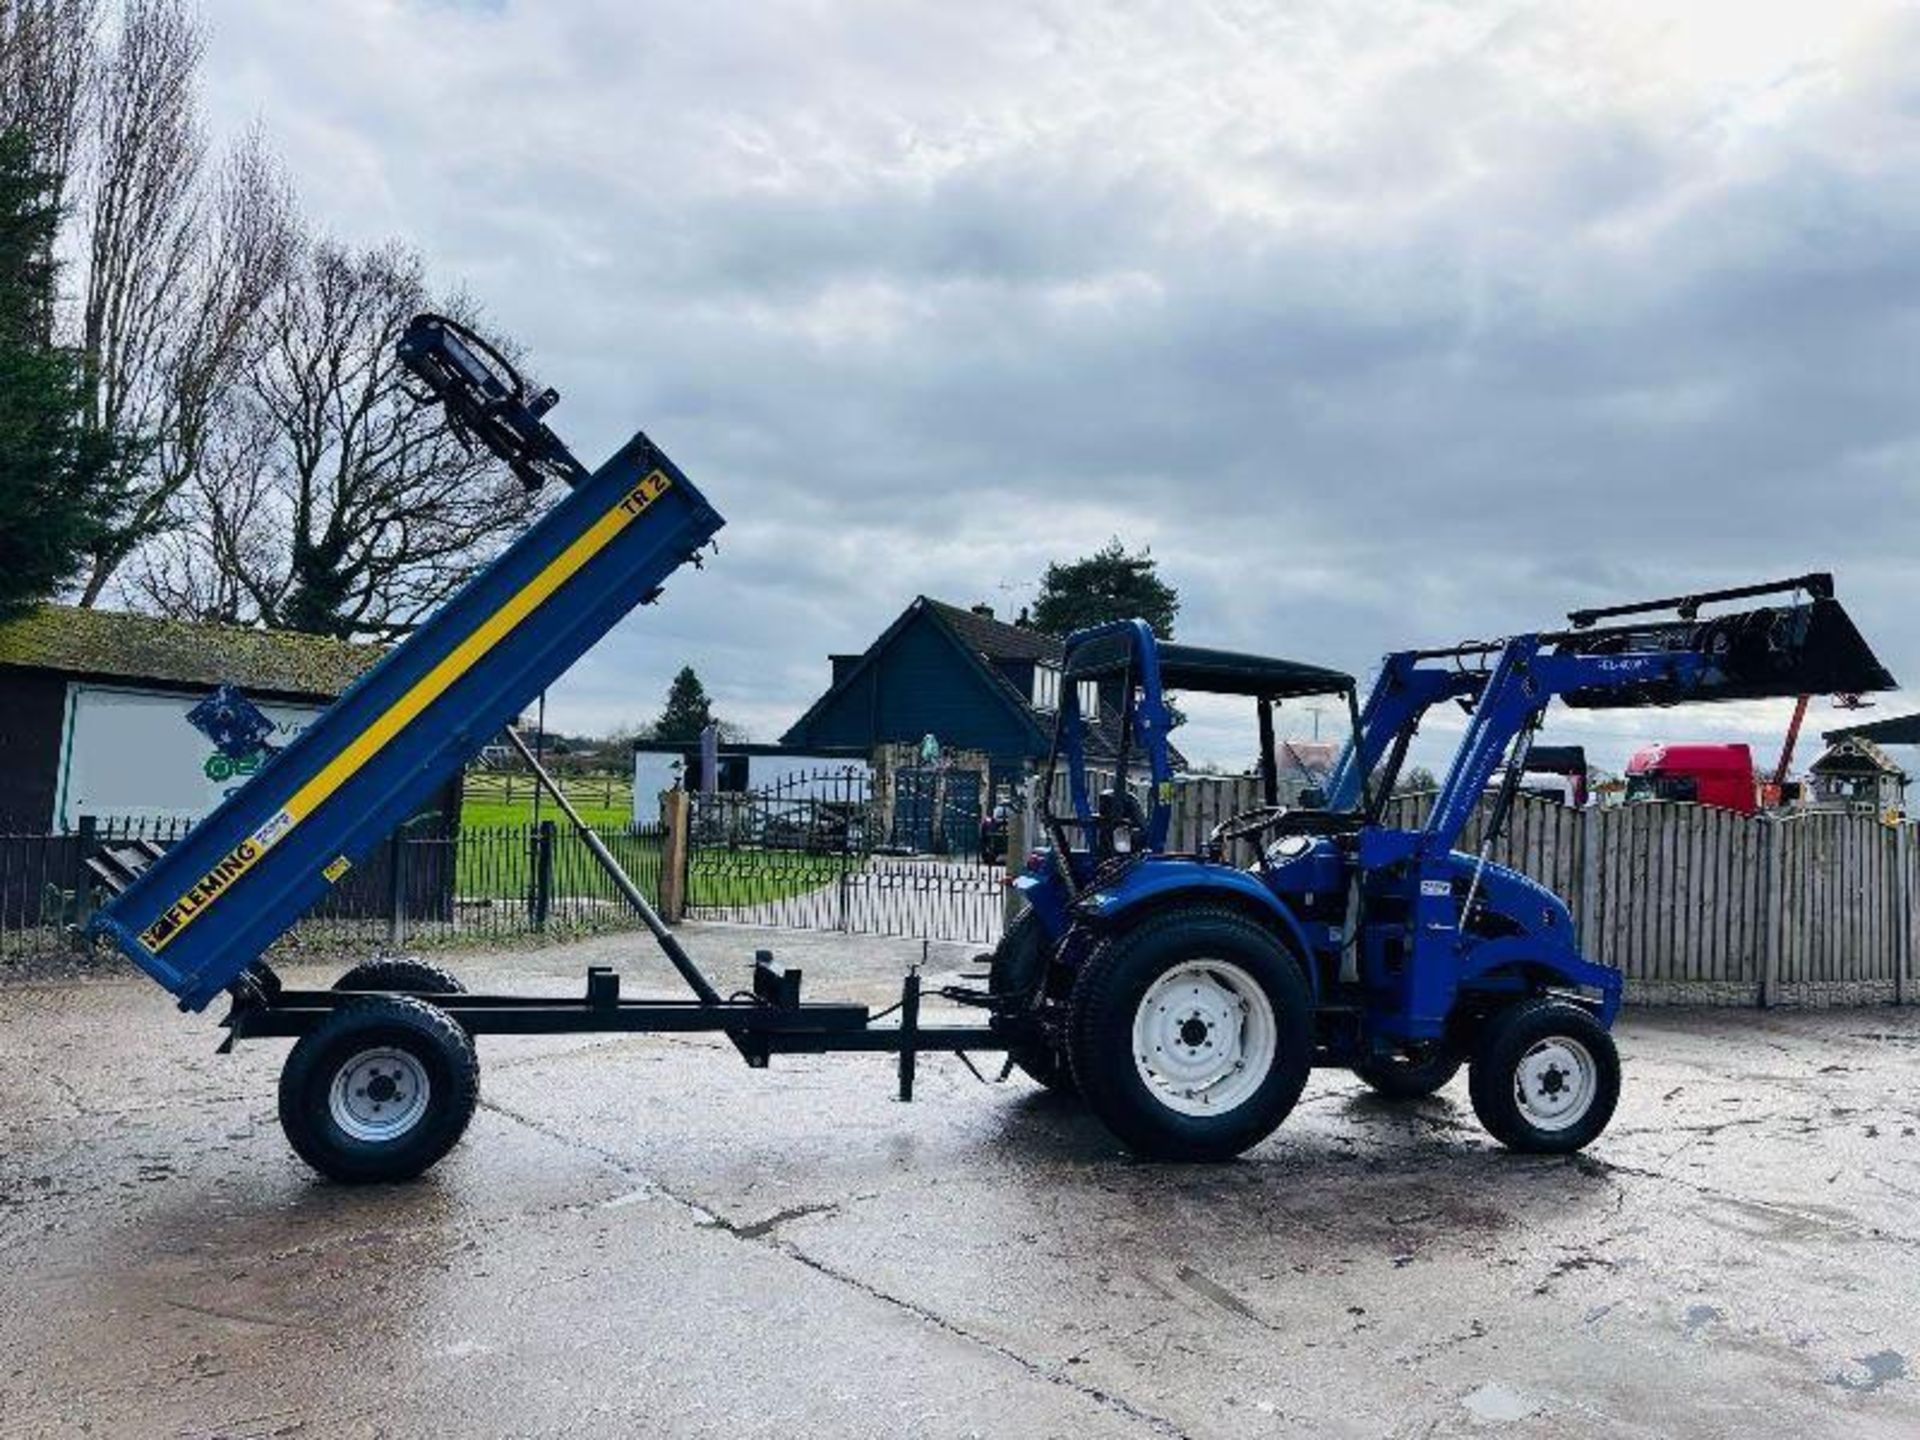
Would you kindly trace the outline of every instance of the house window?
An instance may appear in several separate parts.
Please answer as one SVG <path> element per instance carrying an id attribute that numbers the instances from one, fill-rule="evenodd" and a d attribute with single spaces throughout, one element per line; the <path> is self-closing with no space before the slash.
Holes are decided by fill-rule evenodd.
<path id="1" fill-rule="evenodd" d="M 1059 701 L 1060 670 L 1054 666 L 1041 663 L 1035 665 L 1033 683 L 1033 706 L 1037 711 L 1048 712 L 1057 710 Z"/>
<path id="2" fill-rule="evenodd" d="M 1033 705 L 1036 711 L 1051 712 L 1058 710 L 1062 677 L 1059 667 L 1039 662 L 1034 668 L 1033 691 Z M 1080 715 L 1087 719 L 1097 719 L 1099 714 L 1098 681 L 1087 680 L 1076 683 L 1076 696 Z"/>

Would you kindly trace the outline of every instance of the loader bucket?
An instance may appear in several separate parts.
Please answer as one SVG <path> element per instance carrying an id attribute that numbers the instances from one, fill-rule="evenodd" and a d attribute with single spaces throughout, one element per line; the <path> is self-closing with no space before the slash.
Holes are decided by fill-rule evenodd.
<path id="1" fill-rule="evenodd" d="M 1824 694 L 1862 694 L 1896 688 L 1896 681 L 1879 661 L 1838 600 L 1824 596 L 1797 604 L 1765 606 L 1699 619 L 1672 619 L 1573 632 L 1558 637 L 1557 652 L 1592 655 L 1665 653 L 1701 655 L 1706 663 L 1689 676 L 1678 666 L 1670 678 L 1627 689 L 1594 688 L 1569 692 L 1565 702 L 1574 707 L 1596 709 L 1691 702 L 1789 697 Z"/>

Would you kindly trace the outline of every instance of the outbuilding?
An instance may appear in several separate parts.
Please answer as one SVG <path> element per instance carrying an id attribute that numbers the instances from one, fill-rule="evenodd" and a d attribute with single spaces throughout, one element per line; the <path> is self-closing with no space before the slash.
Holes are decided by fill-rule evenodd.
<path id="1" fill-rule="evenodd" d="M 384 653 L 378 646 L 298 633 L 189 622 L 129 613 L 48 605 L 0 624 L 0 825 L 14 832 L 69 833 L 87 816 L 117 824 L 173 825 L 199 820 L 248 777 L 259 761 L 235 762 L 220 754 L 186 719 L 188 712 L 223 682 L 235 685 L 276 724 L 275 744 L 289 741 Z M 457 811 L 457 786 L 435 807 L 448 818 Z"/>

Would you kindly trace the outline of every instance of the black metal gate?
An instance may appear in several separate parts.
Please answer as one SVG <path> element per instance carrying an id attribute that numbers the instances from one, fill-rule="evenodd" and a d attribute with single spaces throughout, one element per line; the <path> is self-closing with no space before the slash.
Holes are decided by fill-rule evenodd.
<path id="1" fill-rule="evenodd" d="M 979 771 L 926 767 L 903 768 L 895 772 L 891 838 L 895 846 L 917 853 L 963 856 L 979 848 L 982 810 L 982 785 Z"/>
<path id="2" fill-rule="evenodd" d="M 978 772 L 925 768 L 896 771 L 891 807 L 881 807 L 865 769 L 790 776 L 759 790 L 691 796 L 686 895 L 689 917 L 773 926 L 991 943 L 999 934 L 1005 895 L 1003 861 L 981 856 L 981 786 Z"/>

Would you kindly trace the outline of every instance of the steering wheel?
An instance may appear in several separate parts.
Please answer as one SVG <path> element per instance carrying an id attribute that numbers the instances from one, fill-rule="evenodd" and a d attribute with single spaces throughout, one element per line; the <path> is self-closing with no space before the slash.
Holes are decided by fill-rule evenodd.
<path id="1" fill-rule="evenodd" d="M 1290 807 L 1279 805 L 1263 805 L 1228 818 L 1213 827 L 1208 836 L 1209 845 L 1218 845 L 1232 841 L 1255 841 L 1265 832 L 1281 822 L 1291 813 Z"/>

